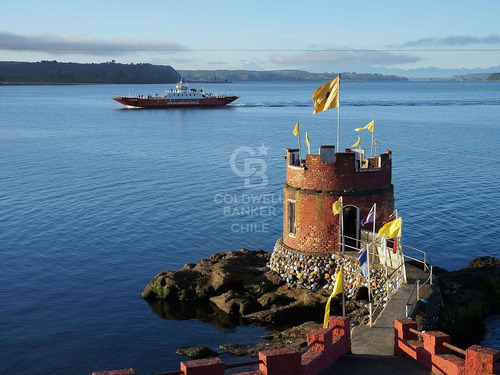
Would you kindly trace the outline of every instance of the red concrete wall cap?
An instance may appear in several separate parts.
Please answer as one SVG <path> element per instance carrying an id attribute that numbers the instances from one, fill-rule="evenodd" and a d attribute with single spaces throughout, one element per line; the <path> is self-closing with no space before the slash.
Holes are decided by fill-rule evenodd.
<path id="1" fill-rule="evenodd" d="M 121 369 L 108 371 L 94 372 L 93 371 L 92 375 L 136 375 L 135 371 L 131 368 L 127 368 L 129 369 Z"/>

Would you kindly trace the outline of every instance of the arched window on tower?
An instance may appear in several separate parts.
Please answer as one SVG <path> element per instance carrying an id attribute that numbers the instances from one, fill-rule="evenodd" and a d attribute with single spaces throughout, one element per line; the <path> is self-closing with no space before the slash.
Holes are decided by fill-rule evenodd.
<path id="1" fill-rule="evenodd" d="M 287 201 L 287 205 L 288 221 L 287 219 L 288 225 L 288 232 L 289 236 L 294 237 L 295 237 L 296 231 L 296 201 L 294 200 L 289 200 Z"/>

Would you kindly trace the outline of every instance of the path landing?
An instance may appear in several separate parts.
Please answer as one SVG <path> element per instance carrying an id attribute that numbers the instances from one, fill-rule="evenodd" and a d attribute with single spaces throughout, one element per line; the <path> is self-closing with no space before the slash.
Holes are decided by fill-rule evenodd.
<path id="1" fill-rule="evenodd" d="M 352 355 L 343 356 L 331 368 L 324 371 L 322 375 L 347 374 L 351 375 L 362 374 L 388 374 L 388 373 L 409 375 L 432 374 L 430 370 L 409 358 L 394 356 L 394 319 L 406 317 L 406 304 L 411 293 L 417 278 L 422 271 L 418 268 L 406 263 L 407 278 L 408 282 L 404 284 L 393 294 L 383 310 L 370 329 L 369 325 L 362 325 L 354 327 L 351 333 L 351 339 Z"/>

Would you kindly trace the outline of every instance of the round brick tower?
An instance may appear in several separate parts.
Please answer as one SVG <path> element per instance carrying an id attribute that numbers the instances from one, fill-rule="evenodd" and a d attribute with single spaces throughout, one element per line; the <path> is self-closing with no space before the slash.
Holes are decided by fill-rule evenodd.
<path id="1" fill-rule="evenodd" d="M 377 230 L 393 211 L 392 159 L 390 150 L 371 158 L 364 158 L 364 150 L 354 149 L 346 149 L 344 153 L 335 153 L 335 146 L 321 146 L 319 155 L 307 154 L 304 162 L 300 163 L 298 149 L 286 149 L 286 182 L 283 188 L 283 236 L 276 245 L 292 251 L 304 253 L 331 253 L 339 251 L 339 217 L 332 214 L 332 204 L 342 196 L 344 208 L 343 212 L 344 232 L 347 247 L 358 247 L 361 239 L 367 237 L 374 227 L 372 223 L 360 227 L 360 221 L 367 216 L 373 204 L 377 204 L 376 226 Z"/>

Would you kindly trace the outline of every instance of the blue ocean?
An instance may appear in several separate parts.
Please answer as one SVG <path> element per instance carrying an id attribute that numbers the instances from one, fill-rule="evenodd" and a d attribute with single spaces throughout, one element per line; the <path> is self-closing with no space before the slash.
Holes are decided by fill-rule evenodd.
<path id="1" fill-rule="evenodd" d="M 282 187 L 285 180 L 285 148 L 298 146 L 292 131 L 299 120 L 305 149 L 304 135 L 307 130 L 313 153 L 321 145 L 336 144 L 337 113 L 336 109 L 313 115 L 311 95 L 321 82 L 199 84 L 208 92 L 237 95 L 241 98 L 224 108 L 159 110 L 126 109 L 111 99 L 116 95 L 161 93 L 174 85 L 1 86 L 0 149 L 0 374 L 88 375 L 94 371 L 133 367 L 140 375 L 177 370 L 180 357 L 174 353 L 178 347 L 200 345 L 215 348 L 225 343 L 255 344 L 266 331 L 256 326 L 225 327 L 202 319 L 163 320 L 139 295 L 144 287 L 160 270 L 176 269 L 217 252 L 243 248 L 271 251 L 282 230 Z M 392 150 L 394 193 L 399 214 L 403 219 L 403 243 L 426 251 L 434 264 L 452 270 L 461 268 L 478 255 L 500 256 L 500 226 L 498 205 L 500 201 L 500 157 L 497 153 L 500 140 L 500 82 L 399 82 L 341 83 L 340 99 L 341 149 L 350 147 L 360 134 L 363 147 L 370 151 L 371 132 L 353 132 L 375 118 L 376 153 Z M 491 317 L 484 345 L 499 348 L 499 317 Z"/>

